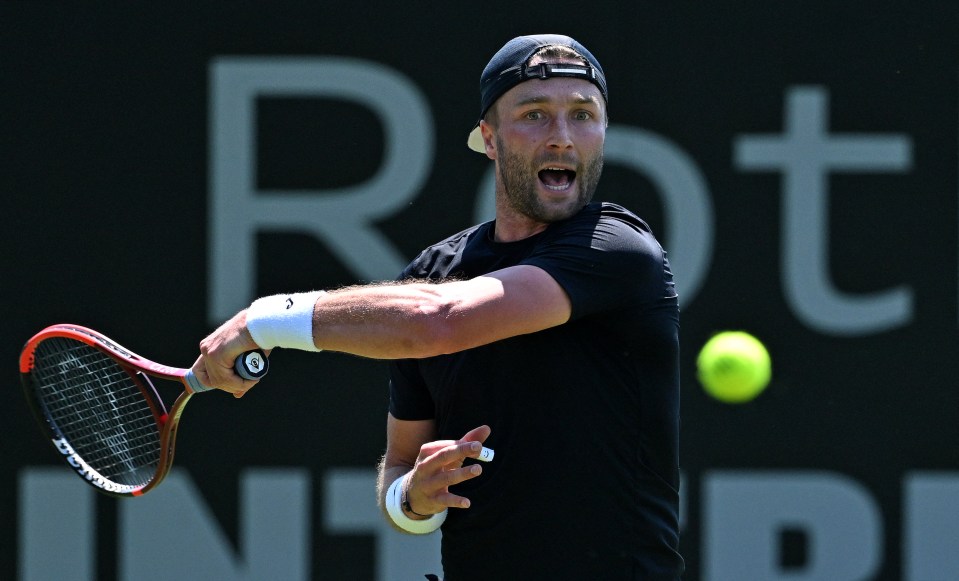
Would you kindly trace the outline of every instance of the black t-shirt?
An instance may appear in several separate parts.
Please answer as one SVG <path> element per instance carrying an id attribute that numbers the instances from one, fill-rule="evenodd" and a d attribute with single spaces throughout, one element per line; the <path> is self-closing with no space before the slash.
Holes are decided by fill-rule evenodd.
<path id="1" fill-rule="evenodd" d="M 402 278 L 430 279 L 469 278 L 518 264 L 535 265 L 550 274 L 570 296 L 573 316 L 564 325 L 448 355 L 391 362 L 390 413 L 399 420 L 435 419 L 439 439 L 458 439 L 471 429 L 486 423 L 493 430 L 485 445 L 495 450 L 495 460 L 483 466 L 483 475 L 452 488 L 472 501 L 469 510 L 451 509 L 441 531 L 445 581 L 508 579 L 580 579 L 672 581 L 680 577 L 684 564 L 678 553 L 679 318 L 677 297 L 664 251 L 643 221 L 618 205 L 593 202 L 570 219 L 551 224 L 544 232 L 518 242 L 493 242 L 494 221 L 470 228 L 423 251 L 404 271 Z"/>

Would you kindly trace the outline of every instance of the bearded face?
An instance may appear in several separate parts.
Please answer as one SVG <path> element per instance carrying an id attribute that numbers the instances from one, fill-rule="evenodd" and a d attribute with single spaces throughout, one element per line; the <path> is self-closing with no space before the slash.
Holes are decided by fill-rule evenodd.
<path id="1" fill-rule="evenodd" d="M 550 223 L 569 218 L 592 200 L 602 172 L 604 161 L 602 149 L 591 154 L 586 159 L 578 159 L 577 154 L 547 152 L 537 156 L 509 147 L 501 137 L 496 136 L 501 193 L 510 208 L 535 222 Z"/>
<path id="2" fill-rule="evenodd" d="M 509 238 L 526 237 L 547 224 L 569 218 L 592 200 L 603 168 L 603 149 L 606 132 L 606 111 L 605 102 L 598 88 L 590 82 L 582 79 L 557 77 L 523 82 L 507 91 L 491 109 L 487 119 L 481 123 L 488 156 L 497 162 L 497 210 L 507 213 L 497 216 L 499 225 L 507 222 L 515 226 L 509 233 Z"/>

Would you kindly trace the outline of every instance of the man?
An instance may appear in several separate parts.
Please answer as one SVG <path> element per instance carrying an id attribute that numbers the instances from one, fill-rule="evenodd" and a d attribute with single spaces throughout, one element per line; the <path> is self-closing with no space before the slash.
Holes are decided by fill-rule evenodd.
<path id="1" fill-rule="evenodd" d="M 194 369 L 205 382 L 240 396 L 254 384 L 232 373 L 233 358 L 251 347 L 325 349 L 391 360 L 390 407 L 387 423 L 387 450 L 379 468 L 379 499 L 392 524 L 411 533 L 428 533 L 442 526 L 445 581 L 508 579 L 578 579 L 672 581 L 680 577 L 684 564 L 678 553 L 678 303 L 666 255 L 644 222 L 616 204 L 590 203 L 602 170 L 608 96 L 604 72 L 593 55 L 572 38 L 553 34 L 514 38 L 495 54 L 481 76 L 481 113 L 467 145 L 494 160 L 496 172 L 496 220 L 463 231 L 421 252 L 396 283 L 260 298 L 204 340 Z M 494 451 L 492 462 L 474 461 Z"/>

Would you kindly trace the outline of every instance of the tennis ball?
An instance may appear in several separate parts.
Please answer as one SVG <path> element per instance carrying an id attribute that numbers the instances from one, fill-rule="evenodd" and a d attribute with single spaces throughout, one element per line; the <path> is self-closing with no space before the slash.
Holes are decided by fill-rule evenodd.
<path id="1" fill-rule="evenodd" d="M 697 358 L 698 378 L 704 389 L 708 394 L 720 401 L 731 404 L 748 402 L 758 396 L 767 386 L 771 378 L 771 361 L 768 351 L 760 341 L 748 333 L 741 331 L 725 331 L 715 335 L 706 342 Z"/>

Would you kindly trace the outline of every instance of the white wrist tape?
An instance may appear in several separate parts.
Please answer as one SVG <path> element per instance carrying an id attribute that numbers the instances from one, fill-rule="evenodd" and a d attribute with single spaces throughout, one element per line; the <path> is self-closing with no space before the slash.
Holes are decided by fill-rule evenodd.
<path id="1" fill-rule="evenodd" d="M 390 517 L 397 526 L 413 534 L 428 534 L 440 528 L 447 516 L 448 510 L 433 515 L 429 518 L 424 520 L 416 520 L 409 518 L 402 510 L 402 496 L 407 474 L 396 479 L 388 489 L 385 501 L 385 506 Z"/>
<path id="2" fill-rule="evenodd" d="M 317 298 L 326 293 L 322 291 L 313 291 L 304 293 L 272 295 L 258 299 L 251 304 L 246 313 L 246 325 L 254 341 L 261 349 L 271 349 L 278 347 L 314 351 L 321 351 L 315 347 L 313 336 L 313 318 L 314 306 Z"/>

